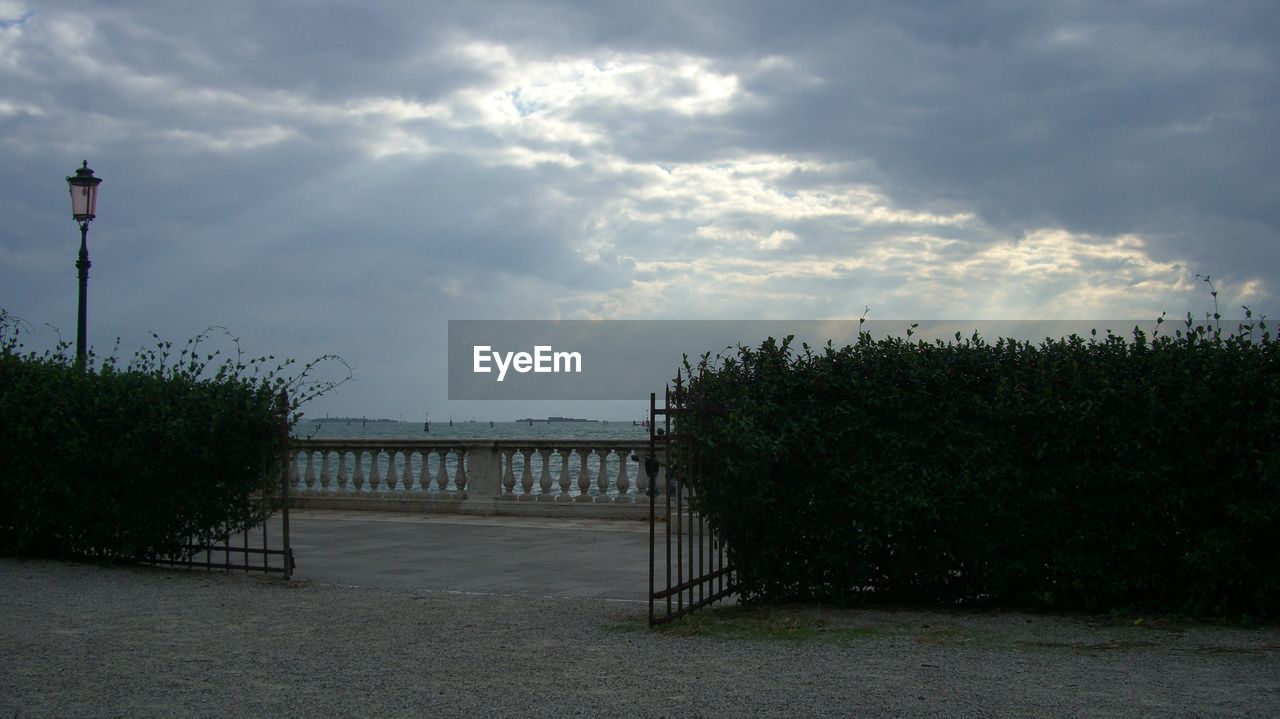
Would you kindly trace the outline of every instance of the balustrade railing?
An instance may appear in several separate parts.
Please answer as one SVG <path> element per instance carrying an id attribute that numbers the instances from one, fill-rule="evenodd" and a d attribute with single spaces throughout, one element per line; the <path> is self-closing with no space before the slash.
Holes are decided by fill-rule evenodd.
<path id="1" fill-rule="evenodd" d="M 294 497 L 426 500 L 431 504 L 470 501 L 550 502 L 568 504 L 626 504 L 647 503 L 648 478 L 631 455 L 645 451 L 644 440 L 529 439 L 525 440 L 312 439 L 294 441 L 289 477 Z"/>

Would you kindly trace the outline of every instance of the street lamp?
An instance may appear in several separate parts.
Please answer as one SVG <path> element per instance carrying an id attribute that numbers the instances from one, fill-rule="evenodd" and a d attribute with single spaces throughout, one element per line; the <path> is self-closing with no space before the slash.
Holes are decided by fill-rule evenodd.
<path id="1" fill-rule="evenodd" d="M 86 299 L 88 272 L 90 265 L 87 248 L 87 235 L 89 223 L 95 216 L 99 185 L 103 179 L 95 177 L 93 172 L 84 160 L 82 167 L 75 171 L 75 176 L 68 176 L 66 180 L 68 184 L 72 203 L 73 217 L 79 224 L 81 232 L 81 243 L 76 266 L 79 272 L 79 295 L 77 341 L 77 364 L 81 371 L 85 369 L 86 357 Z"/>

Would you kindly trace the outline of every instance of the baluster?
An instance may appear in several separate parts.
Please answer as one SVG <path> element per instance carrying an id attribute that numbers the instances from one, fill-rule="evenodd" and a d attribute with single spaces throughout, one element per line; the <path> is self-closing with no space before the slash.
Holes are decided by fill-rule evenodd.
<path id="1" fill-rule="evenodd" d="M 520 450 L 522 460 L 521 483 L 523 499 L 528 499 L 532 498 L 533 477 L 533 472 L 531 464 L 532 449 L 528 448 Z"/>
<path id="2" fill-rule="evenodd" d="M 552 488 L 551 476 L 549 467 L 550 453 L 548 449 L 540 447 L 539 451 L 541 470 L 539 481 L 540 494 L 540 498 L 545 499 L 551 499 L 551 486 Z"/>
<path id="3" fill-rule="evenodd" d="M 442 449 L 432 453 L 437 457 L 437 464 L 436 485 L 438 492 L 442 493 L 447 491 L 448 484 L 447 461 L 448 449 Z"/>
<path id="4" fill-rule="evenodd" d="M 575 501 L 584 502 L 590 502 L 592 499 L 589 493 L 590 487 L 590 479 L 588 461 L 592 451 L 588 448 L 582 448 L 577 451 L 581 459 L 579 474 L 577 484 L 579 493 Z"/>
<path id="5" fill-rule="evenodd" d="M 638 465 L 636 482 L 637 490 L 637 502 L 640 498 L 648 496 L 650 487 L 650 481 L 643 464 L 643 455 L 639 455 L 641 459 Z"/>
<path id="6" fill-rule="evenodd" d="M 371 470 L 369 480 L 370 492 L 378 492 L 380 488 L 381 482 L 379 462 L 382 450 L 379 448 L 370 451 L 371 459 Z"/>
<path id="7" fill-rule="evenodd" d="M 516 450 L 506 453 L 506 466 L 505 466 L 502 480 L 503 494 L 510 497 L 514 492 L 515 480 L 513 472 L 513 463 Z"/>
<path id="8" fill-rule="evenodd" d="M 464 447 L 460 447 L 455 450 L 456 461 L 455 484 L 456 490 L 460 493 L 465 492 L 469 481 L 467 476 L 465 463 L 466 459 L 466 451 Z"/>
<path id="9" fill-rule="evenodd" d="M 346 459 L 347 451 L 343 449 L 336 450 L 337 458 L 336 480 L 338 491 L 345 493 L 349 491 L 349 476 L 346 470 Z"/>
<path id="10" fill-rule="evenodd" d="M 315 488 L 316 480 L 315 470 L 313 458 L 314 452 L 306 450 L 306 466 L 304 475 L 304 479 L 307 490 L 312 490 Z"/>
<path id="11" fill-rule="evenodd" d="M 330 451 L 326 449 L 321 451 L 320 477 L 319 478 L 321 486 L 327 491 L 331 490 L 330 466 L 329 457 Z"/>
<path id="12" fill-rule="evenodd" d="M 449 486 L 449 473 L 445 464 L 445 457 L 448 453 L 448 449 L 431 448 L 422 450 L 422 491 L 444 491 L 445 487 Z M 435 475 L 428 470 L 428 465 L 433 457 L 435 458 Z"/>
<path id="13" fill-rule="evenodd" d="M 419 477 L 419 485 L 421 485 L 423 491 L 435 491 L 435 481 L 431 472 L 431 459 L 435 454 L 435 450 L 430 448 L 425 448 L 418 456 L 422 458 L 422 471 Z"/>
<path id="14" fill-rule="evenodd" d="M 559 480 L 560 493 L 557 499 L 566 501 L 570 499 L 570 493 L 571 487 L 569 469 L 569 462 L 571 453 L 565 449 L 560 449 L 558 452 L 561 459 L 561 464 Z"/>
<path id="15" fill-rule="evenodd" d="M 354 476 L 353 480 L 354 486 L 354 491 L 359 492 L 364 490 L 366 479 L 363 466 L 363 462 L 365 450 L 358 448 L 353 451 L 354 462 L 353 463 Z"/>
<path id="16" fill-rule="evenodd" d="M 387 450 L 388 462 L 388 470 L 386 479 L 387 487 L 387 492 L 396 492 L 399 478 L 396 466 L 396 458 L 398 453 L 394 450 Z"/>
<path id="17" fill-rule="evenodd" d="M 404 466 L 403 475 L 404 491 L 408 492 L 413 490 L 415 483 L 415 476 L 412 459 L 414 454 L 418 454 L 417 450 L 407 450 L 403 452 L 404 458 Z M 421 489 L 421 484 L 418 488 Z"/>
<path id="18" fill-rule="evenodd" d="M 596 482 L 597 491 L 596 502 L 606 502 L 611 501 L 608 494 L 608 487 L 609 477 L 608 466 L 609 450 L 606 448 L 601 448 L 596 450 L 599 457 L 599 465 Z"/>
<path id="19" fill-rule="evenodd" d="M 298 464 L 298 453 L 296 450 L 290 452 L 290 457 L 287 476 L 287 480 L 289 485 L 290 491 L 298 490 L 299 475 Z"/>
<path id="20" fill-rule="evenodd" d="M 616 484 L 618 493 L 617 500 L 626 500 L 630 486 L 630 481 L 628 475 L 629 458 L 631 454 L 631 450 L 627 448 L 617 450 L 618 460 L 618 475 Z"/>

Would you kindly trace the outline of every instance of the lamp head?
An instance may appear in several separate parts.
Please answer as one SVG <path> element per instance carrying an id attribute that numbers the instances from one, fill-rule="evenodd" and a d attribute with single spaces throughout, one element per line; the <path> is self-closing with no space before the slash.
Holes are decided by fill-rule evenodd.
<path id="1" fill-rule="evenodd" d="M 86 159 L 81 167 L 75 171 L 75 175 L 66 178 L 69 187 L 73 212 L 73 218 L 79 222 L 87 222 L 95 218 L 96 210 L 96 205 L 98 194 L 98 187 L 102 179 L 94 176 L 94 172 L 88 167 Z"/>

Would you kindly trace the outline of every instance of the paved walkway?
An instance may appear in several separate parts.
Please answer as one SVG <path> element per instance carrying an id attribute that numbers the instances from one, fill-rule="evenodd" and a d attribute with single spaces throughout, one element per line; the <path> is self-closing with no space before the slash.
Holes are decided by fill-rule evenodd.
<path id="1" fill-rule="evenodd" d="M 775 641 L 648 631 L 645 626 L 648 555 L 647 523 L 300 512 L 291 521 L 300 581 L 290 583 L 249 575 L 0 558 L 0 718 L 124 717 L 530 716 L 681 717 L 719 716 L 1018 717 L 1280 717 L 1280 633 L 1274 627 L 1242 628 L 1109 621 L 1105 618 L 990 612 L 792 609 L 768 627 L 823 630 L 814 641 Z"/>
<path id="2" fill-rule="evenodd" d="M 649 531 L 647 522 L 603 520 L 414 515 L 379 512 L 295 511 L 291 511 L 291 536 L 297 567 L 294 578 L 335 584 L 384 588 L 401 588 L 524 596 L 588 598 L 644 602 L 648 591 Z"/>

